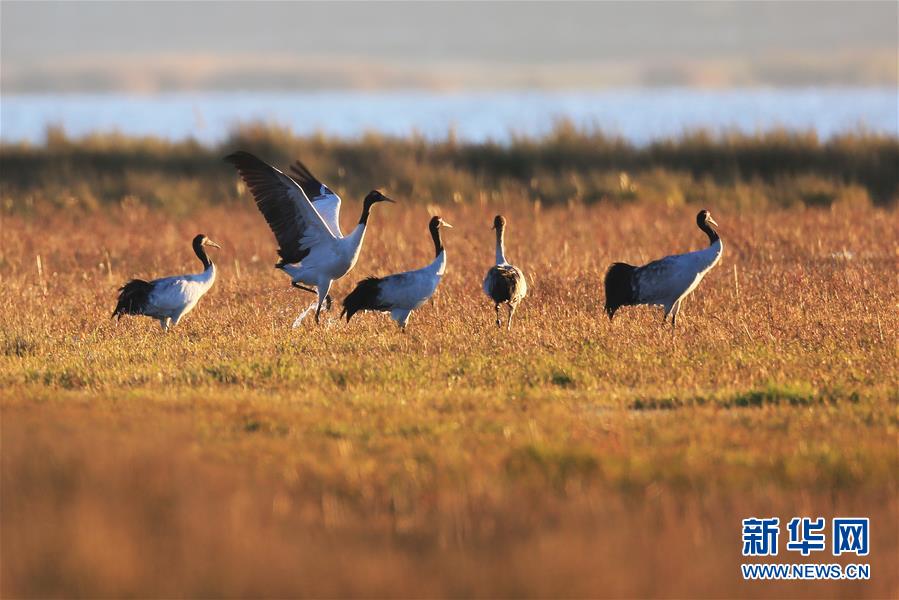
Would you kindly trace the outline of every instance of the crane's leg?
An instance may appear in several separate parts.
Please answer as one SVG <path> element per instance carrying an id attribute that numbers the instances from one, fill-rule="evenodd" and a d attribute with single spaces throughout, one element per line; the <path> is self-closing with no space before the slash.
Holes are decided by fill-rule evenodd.
<path id="1" fill-rule="evenodd" d="M 509 314 L 507 322 L 507 331 L 511 331 L 511 329 L 513 317 L 517 307 L 513 304 L 509 304 Z"/>
<path id="2" fill-rule="evenodd" d="M 501 327 L 500 310 L 500 304 L 496 302 L 495 306 L 496 318 L 496 323 L 497 327 Z"/>
<path id="3" fill-rule="evenodd" d="M 292 281 L 291 284 L 294 287 L 301 290 L 317 294 L 317 290 L 314 288 L 300 283 L 296 281 Z M 330 310 L 333 303 L 332 298 L 330 294 L 328 294 L 325 299 L 326 301 L 325 306 L 325 310 Z"/>
<path id="4" fill-rule="evenodd" d="M 183 311 L 176 314 L 171 318 L 169 322 L 169 326 L 170 328 L 175 326 L 179 323 L 182 318 L 188 311 Z"/>
<path id="5" fill-rule="evenodd" d="M 674 306 L 674 302 L 670 305 L 663 305 L 664 312 L 663 317 L 663 326 L 667 321 L 668 317 L 672 310 Z"/>
<path id="6" fill-rule="evenodd" d="M 317 294 L 317 290 L 315 288 L 303 285 L 297 282 L 291 282 L 292 286 L 303 291 Z M 325 310 L 330 310 L 333 303 L 332 298 L 330 294 L 328 294 L 325 299 Z"/>
<path id="7" fill-rule="evenodd" d="M 300 283 L 296 281 L 292 281 L 291 284 L 295 288 L 312 293 L 318 293 L 318 291 L 314 288 Z M 325 302 L 324 307 L 325 310 L 331 310 L 333 302 L 331 295 L 328 293 L 325 298 Z"/>
<path id="8" fill-rule="evenodd" d="M 311 310 L 313 308 L 319 308 L 320 305 L 316 302 L 314 302 L 302 312 L 293 323 L 293 328 L 298 327 Z M 314 286 L 306 285 L 296 280 L 292 280 L 291 285 L 299 290 L 311 293 L 318 294 L 318 290 Z M 315 319 L 318 323 L 318 318 Z"/>
<path id="9" fill-rule="evenodd" d="M 317 289 L 304 285 L 303 285 L 296 281 L 292 281 L 291 284 L 294 287 L 298 289 L 312 293 L 317 293 Z"/>
<path id="10" fill-rule="evenodd" d="M 316 324 L 320 323 L 320 313 L 325 302 L 329 295 L 330 288 L 333 282 L 329 280 L 322 285 L 318 285 L 318 304 L 316 309 L 315 318 Z"/>
<path id="11" fill-rule="evenodd" d="M 408 322 L 411 315 L 411 310 L 398 309 L 391 312 L 391 318 L 396 321 L 401 330 L 402 333 L 404 333 Z"/>
<path id="12" fill-rule="evenodd" d="M 672 308 L 671 314 L 671 318 L 672 330 L 674 330 L 676 324 L 676 320 L 681 304 L 681 299 L 679 299 Z"/>

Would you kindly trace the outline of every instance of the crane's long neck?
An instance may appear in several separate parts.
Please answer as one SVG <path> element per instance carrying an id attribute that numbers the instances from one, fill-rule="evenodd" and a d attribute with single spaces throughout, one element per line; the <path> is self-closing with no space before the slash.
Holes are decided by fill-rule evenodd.
<path id="1" fill-rule="evenodd" d="M 707 234 L 709 238 L 710 246 L 716 242 L 720 240 L 719 236 L 715 230 L 711 228 L 707 222 L 702 222 L 699 226 L 702 231 Z"/>
<path id="2" fill-rule="evenodd" d="M 373 203 L 366 200 L 363 204 L 362 212 L 360 216 L 359 225 L 363 228 L 367 226 L 367 222 L 370 216 Z"/>
<path id="3" fill-rule="evenodd" d="M 431 233 L 432 237 L 435 247 L 435 256 L 439 257 L 444 250 L 441 233 L 439 227 L 431 227 Z"/>
<path id="4" fill-rule="evenodd" d="M 198 241 L 193 243 L 193 248 L 195 253 L 204 266 L 204 270 L 209 269 L 213 264 L 209 258 L 202 243 Z"/>
<path id="5" fill-rule="evenodd" d="M 504 238 L 504 228 L 500 227 L 496 229 L 496 264 L 499 265 L 506 264 Z"/>

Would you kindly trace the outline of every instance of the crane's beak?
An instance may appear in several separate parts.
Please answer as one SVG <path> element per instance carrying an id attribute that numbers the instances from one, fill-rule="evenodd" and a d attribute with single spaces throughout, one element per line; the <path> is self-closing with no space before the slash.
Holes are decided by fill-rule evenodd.
<path id="1" fill-rule="evenodd" d="M 447 222 L 446 221 L 442 221 L 441 225 L 446 228 L 453 228 L 453 226 Z"/>
<path id="2" fill-rule="evenodd" d="M 205 243 L 205 245 L 221 249 L 221 246 L 218 244 L 212 241 L 207 239 Z"/>
<path id="3" fill-rule="evenodd" d="M 382 195 L 383 202 L 384 201 L 391 203 L 396 203 L 396 201 L 386 196 Z"/>
<path id="4" fill-rule="evenodd" d="M 719 226 L 717 222 L 710 216 L 707 217 L 708 222 L 717 227 Z"/>

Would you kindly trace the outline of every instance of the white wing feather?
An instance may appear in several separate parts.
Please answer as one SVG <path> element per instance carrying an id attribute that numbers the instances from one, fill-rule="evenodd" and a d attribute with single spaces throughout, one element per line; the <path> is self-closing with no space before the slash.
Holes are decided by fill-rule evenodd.
<path id="1" fill-rule="evenodd" d="M 339 214 L 341 206 L 341 200 L 339 196 L 324 185 L 321 188 L 322 193 L 314 198 L 312 200 L 313 207 L 318 211 L 321 217 L 335 238 L 342 238 L 343 235 L 340 229 L 339 220 Z"/>
<path id="2" fill-rule="evenodd" d="M 297 208 L 304 221 L 307 225 L 303 231 L 300 241 L 301 248 L 309 249 L 318 244 L 333 241 L 336 237 L 329 226 L 298 184 L 293 179 L 274 167 L 271 167 L 285 188 L 286 192 Z"/>
<path id="3" fill-rule="evenodd" d="M 311 172 L 301 161 L 297 160 L 291 167 L 292 179 L 299 185 L 318 211 L 334 236 L 339 239 L 343 237 L 339 223 L 339 213 L 341 205 L 341 198 L 332 190 L 314 176 Z"/>

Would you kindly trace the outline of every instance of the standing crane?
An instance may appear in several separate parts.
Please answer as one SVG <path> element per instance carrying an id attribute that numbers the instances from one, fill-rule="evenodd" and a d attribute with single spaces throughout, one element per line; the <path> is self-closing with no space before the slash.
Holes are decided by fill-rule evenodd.
<path id="1" fill-rule="evenodd" d="M 429 230 L 435 246 L 435 259 L 426 267 L 412 271 L 389 275 L 382 278 L 370 277 L 359 282 L 355 288 L 344 300 L 342 315 L 349 321 L 356 312 L 368 310 L 390 312 L 392 318 L 404 332 L 412 311 L 420 307 L 433 295 L 445 272 L 447 259 L 440 229 L 453 227 L 439 216 L 433 216 L 429 223 Z"/>
<path id="2" fill-rule="evenodd" d="M 142 315 L 158 319 L 163 330 L 167 332 L 172 327 L 178 324 L 182 317 L 194 309 L 201 298 L 209 291 L 216 279 L 216 267 L 208 257 L 205 247 L 221 247 L 201 233 L 193 238 L 192 247 L 205 269 L 200 273 L 180 275 L 148 281 L 137 279 L 132 279 L 119 289 L 118 301 L 112 316 L 118 321 L 123 314 Z"/>
<path id="3" fill-rule="evenodd" d="M 708 210 L 701 210 L 696 217 L 697 226 L 709 237 L 709 246 L 701 250 L 666 257 L 638 267 L 623 263 L 613 263 L 607 271 L 604 282 L 606 297 L 605 308 L 610 320 L 621 306 L 642 305 L 662 305 L 664 309 L 663 323 L 670 316 L 673 329 L 683 299 L 697 287 L 703 278 L 719 261 L 723 252 L 723 244 L 718 234 L 711 226 L 718 226 Z"/>
<path id="4" fill-rule="evenodd" d="M 523 300 L 527 293 L 527 284 L 525 276 L 521 269 L 508 263 L 505 256 L 505 245 L 504 236 L 506 221 L 503 216 L 497 215 L 494 220 L 493 228 L 496 232 L 496 264 L 489 269 L 483 283 L 484 292 L 495 302 L 496 325 L 501 327 L 500 305 L 506 303 L 508 310 L 507 330 L 511 330 L 512 318 L 519 303 Z"/>

